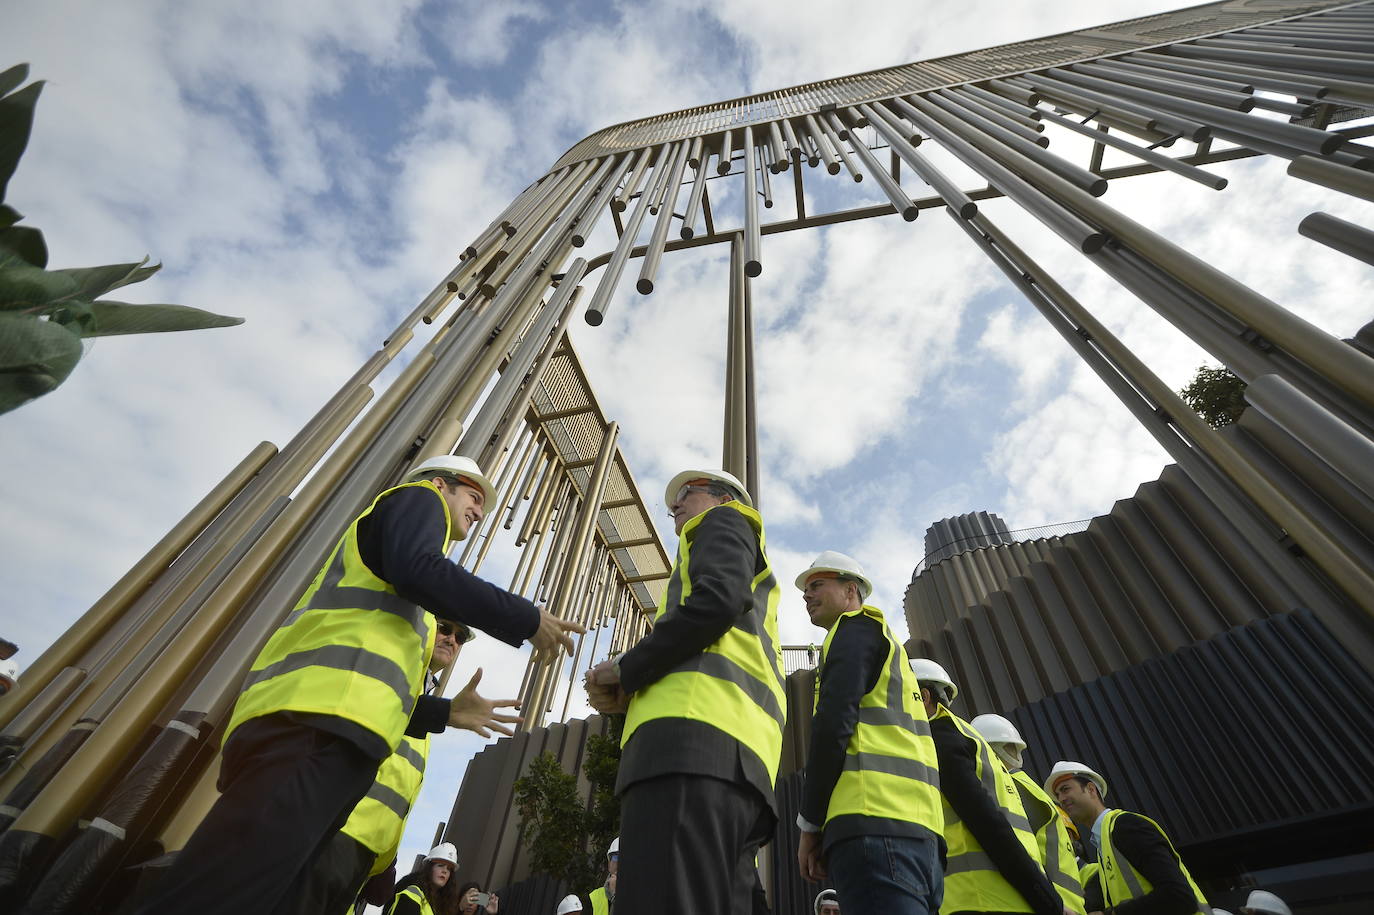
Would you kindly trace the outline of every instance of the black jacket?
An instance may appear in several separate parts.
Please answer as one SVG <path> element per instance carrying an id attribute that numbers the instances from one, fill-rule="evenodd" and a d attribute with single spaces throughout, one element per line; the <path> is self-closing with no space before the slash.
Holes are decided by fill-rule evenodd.
<path id="1" fill-rule="evenodd" d="M 1125 858 L 1151 885 L 1151 891 L 1139 898 L 1130 900 L 1113 907 L 1115 915 L 1190 915 L 1197 910 L 1197 901 L 1190 886 L 1166 837 L 1144 817 L 1125 811 L 1114 819 L 1110 838 L 1117 856 Z M 1100 878 L 1086 888 L 1086 907 L 1089 912 L 1102 910 L 1105 903 Z"/>

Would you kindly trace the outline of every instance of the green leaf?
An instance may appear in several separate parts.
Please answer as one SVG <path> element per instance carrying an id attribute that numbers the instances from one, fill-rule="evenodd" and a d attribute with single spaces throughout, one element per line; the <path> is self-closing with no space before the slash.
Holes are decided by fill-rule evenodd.
<path id="1" fill-rule="evenodd" d="M 0 99 L 0 201 L 4 200 L 7 186 L 27 145 L 31 131 L 36 103 L 44 83 L 40 80 L 10 95 Z"/>
<path id="2" fill-rule="evenodd" d="M 0 413 L 7 412 L 54 389 L 66 379 L 82 356 L 81 338 L 62 325 L 35 317 L 0 313 Z"/>
<path id="3" fill-rule="evenodd" d="M 0 312 L 34 310 L 74 295 L 79 290 L 76 281 L 63 274 L 44 270 L 27 262 L 21 255 L 0 250 Z M 8 233 L 16 229 L 3 230 Z"/>
<path id="4" fill-rule="evenodd" d="M 0 258 L 6 253 L 14 255 L 29 265 L 40 268 L 46 267 L 48 253 L 42 232 L 36 228 L 24 226 L 11 226 L 0 230 Z"/>
<path id="5" fill-rule="evenodd" d="M 116 288 L 145 280 L 162 268 L 160 264 L 145 267 L 149 258 L 145 258 L 137 263 L 120 264 L 83 268 L 69 268 L 52 271 L 72 278 L 77 284 L 77 295 L 92 300 Z"/>
<path id="6" fill-rule="evenodd" d="M 0 228 L 8 227 L 13 225 L 22 219 L 22 215 L 8 205 L 0 204 Z"/>
<path id="7" fill-rule="evenodd" d="M 164 304 L 131 304 L 102 300 L 93 303 L 94 326 L 83 335 L 94 336 L 178 331 L 242 325 L 244 319 L 240 317 L 223 316 L 187 306 Z"/>
<path id="8" fill-rule="evenodd" d="M 20 63 L 0 73 L 0 96 L 4 96 L 23 83 L 28 76 L 30 66 L 26 63 Z"/>

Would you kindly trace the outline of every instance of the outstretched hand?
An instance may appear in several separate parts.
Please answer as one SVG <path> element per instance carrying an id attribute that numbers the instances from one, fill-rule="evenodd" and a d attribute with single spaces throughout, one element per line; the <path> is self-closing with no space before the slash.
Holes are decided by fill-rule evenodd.
<path id="1" fill-rule="evenodd" d="M 476 692 L 483 672 L 480 667 L 469 682 L 451 701 L 448 726 L 472 731 L 483 737 L 490 737 L 492 731 L 510 736 L 515 732 L 508 725 L 522 723 L 523 717 L 498 713 L 497 708 L 519 708 L 519 699 L 488 700 Z"/>
<path id="2" fill-rule="evenodd" d="M 566 650 L 570 655 L 574 650 L 574 644 L 570 633 L 585 634 L 586 628 L 580 624 L 554 616 L 541 606 L 539 609 L 540 619 L 538 630 L 529 639 L 536 660 L 546 662 L 556 660 L 560 649 Z"/>

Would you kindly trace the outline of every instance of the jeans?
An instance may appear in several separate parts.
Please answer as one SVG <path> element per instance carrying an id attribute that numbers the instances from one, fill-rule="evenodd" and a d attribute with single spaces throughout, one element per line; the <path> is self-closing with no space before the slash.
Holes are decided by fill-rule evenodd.
<path id="1" fill-rule="evenodd" d="M 936 840 L 928 837 L 861 836 L 836 842 L 826 853 L 827 868 L 835 886 L 843 915 L 936 915 L 943 900 L 943 874 Z"/>

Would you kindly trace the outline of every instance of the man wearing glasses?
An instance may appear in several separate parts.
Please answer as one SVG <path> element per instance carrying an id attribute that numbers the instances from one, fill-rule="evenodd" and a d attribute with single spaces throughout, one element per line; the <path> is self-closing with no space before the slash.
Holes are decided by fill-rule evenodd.
<path id="1" fill-rule="evenodd" d="M 436 642 L 436 620 L 478 628 L 515 647 L 529 640 L 537 653 L 552 656 L 573 645 L 567 633 L 583 628 L 557 619 L 529 601 L 481 579 L 447 559 L 450 542 L 464 539 L 495 497 L 493 485 L 471 458 L 444 455 L 421 462 L 401 485 L 385 490 L 346 530 L 309 588 L 251 665 L 225 733 L 219 787 L 223 792 L 140 911 L 146 913 L 274 912 L 290 906 L 311 872 L 316 857 L 373 785 L 382 762 L 396 752 L 416 715 L 420 734 L 432 730 L 440 699 L 419 701 Z M 495 710 L 515 701 L 492 702 L 475 693 L 476 677 L 449 707 L 448 722 L 485 734 L 489 728 L 510 734 Z"/>
<path id="2" fill-rule="evenodd" d="M 749 912 L 758 847 L 773 833 L 777 810 L 774 792 L 786 706 L 777 621 L 778 586 L 765 553 L 763 523 L 740 480 L 721 470 L 687 470 L 675 476 L 664 493 L 679 539 L 676 560 L 651 632 L 617 659 L 605 661 L 588 672 L 590 705 L 601 713 L 626 712 L 617 790 L 621 797 L 621 836 L 625 841 L 626 879 L 617 887 L 617 906 L 629 913 Z"/>

